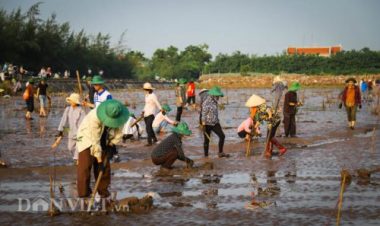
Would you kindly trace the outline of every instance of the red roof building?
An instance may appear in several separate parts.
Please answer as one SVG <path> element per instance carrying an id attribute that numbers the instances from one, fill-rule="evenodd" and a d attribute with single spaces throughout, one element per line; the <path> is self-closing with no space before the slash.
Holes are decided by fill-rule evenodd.
<path id="1" fill-rule="evenodd" d="M 301 54 L 308 55 L 317 55 L 326 57 L 330 57 L 332 55 L 342 51 L 343 49 L 341 45 L 337 45 L 339 46 L 320 47 L 288 47 L 287 50 L 287 54 L 292 55 L 296 54 L 303 55 Z"/>

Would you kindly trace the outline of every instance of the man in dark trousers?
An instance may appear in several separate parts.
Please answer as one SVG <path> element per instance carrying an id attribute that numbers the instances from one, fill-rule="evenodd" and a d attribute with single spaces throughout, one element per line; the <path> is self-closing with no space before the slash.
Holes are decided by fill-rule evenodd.
<path id="1" fill-rule="evenodd" d="M 188 136 L 192 133 L 189 129 L 187 124 L 181 121 L 177 126 L 172 128 L 172 134 L 166 138 L 154 148 L 151 155 L 152 161 L 155 165 L 161 165 L 161 167 L 167 169 L 171 169 L 173 164 L 177 159 L 186 162 L 187 167 L 193 167 L 194 161 L 185 156 L 182 147 L 182 141 L 183 136 Z"/>
<path id="2" fill-rule="evenodd" d="M 293 82 L 289 88 L 287 93 L 285 95 L 284 105 L 283 109 L 284 119 L 284 125 L 285 135 L 287 138 L 290 134 L 291 137 L 296 137 L 296 123 L 295 116 L 297 112 L 297 107 L 301 105 L 300 101 L 299 103 L 298 101 L 297 92 L 300 88 L 300 84 L 297 82 Z"/>

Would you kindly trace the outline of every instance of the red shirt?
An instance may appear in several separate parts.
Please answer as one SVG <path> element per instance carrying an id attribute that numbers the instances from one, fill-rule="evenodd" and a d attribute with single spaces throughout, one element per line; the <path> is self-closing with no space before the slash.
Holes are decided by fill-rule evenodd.
<path id="1" fill-rule="evenodd" d="M 187 92 L 187 96 L 190 97 L 195 96 L 195 86 L 194 82 L 190 82 L 188 85 Z"/>

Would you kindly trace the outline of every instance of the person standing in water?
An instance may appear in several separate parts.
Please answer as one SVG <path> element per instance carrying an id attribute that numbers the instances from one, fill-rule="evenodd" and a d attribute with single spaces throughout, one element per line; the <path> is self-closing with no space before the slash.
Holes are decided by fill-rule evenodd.
<path id="1" fill-rule="evenodd" d="M 47 115 L 45 109 L 47 106 L 47 92 L 48 84 L 46 84 L 46 78 L 42 78 L 39 83 L 38 86 L 37 92 L 37 96 L 39 100 L 40 105 L 40 109 L 39 116 L 42 117 L 46 117 Z"/>
<path id="2" fill-rule="evenodd" d="M 355 79 L 354 78 L 350 78 L 346 80 L 346 86 L 342 94 L 341 105 L 340 103 L 339 108 L 342 108 L 342 105 L 344 105 L 346 109 L 348 122 L 348 126 L 353 130 L 355 126 L 356 120 L 356 116 L 357 108 L 358 106 L 360 110 L 362 106 L 361 103 L 361 96 L 359 87 L 355 85 L 357 83 Z"/>
<path id="3" fill-rule="evenodd" d="M 32 114 L 34 110 L 34 89 L 33 84 L 34 86 L 34 80 L 32 79 L 30 79 L 27 84 L 26 87 L 25 91 L 23 95 L 23 99 L 24 99 L 26 104 L 27 110 L 25 117 L 28 120 L 33 120 L 32 115 Z"/>
<path id="4" fill-rule="evenodd" d="M 219 145 L 218 143 L 219 150 L 218 157 L 229 157 L 229 155 L 223 152 L 224 143 L 225 139 L 225 135 L 219 122 L 218 111 L 218 103 L 219 97 L 225 96 L 217 85 L 208 91 L 209 96 L 207 96 L 202 105 L 201 119 L 204 132 L 204 153 L 205 157 L 208 157 L 210 139 L 211 131 L 217 134 L 219 138 Z"/>
<path id="5" fill-rule="evenodd" d="M 184 105 L 185 107 L 186 101 L 186 93 L 185 86 L 186 80 L 182 78 L 177 82 L 177 85 L 175 89 L 176 103 L 177 108 L 176 121 L 179 122 L 181 121 L 181 117 L 183 110 Z"/>
<path id="6" fill-rule="evenodd" d="M 153 92 L 154 89 L 150 83 L 144 83 L 143 87 L 145 94 L 145 105 L 142 114 L 144 116 L 144 120 L 146 125 L 146 130 L 148 138 L 147 137 L 148 142 L 145 146 L 152 146 L 153 142 L 155 143 L 158 141 L 155 135 L 155 133 L 153 129 L 153 121 L 154 121 L 157 110 L 162 111 L 162 108 L 159 102 L 157 97 Z"/>
<path id="7" fill-rule="evenodd" d="M 284 125 L 285 135 L 287 138 L 290 134 L 291 137 L 296 137 L 296 121 L 295 117 L 297 112 L 297 107 L 301 106 L 303 104 L 302 103 L 298 101 L 297 92 L 300 88 L 300 84 L 297 82 L 293 82 L 289 88 L 287 93 L 285 94 L 284 107 L 283 105 Z"/>
<path id="8" fill-rule="evenodd" d="M 79 94 L 75 93 L 72 93 L 67 99 L 66 97 L 66 101 L 70 106 L 66 107 L 66 108 L 60 122 L 58 129 L 58 133 L 57 137 L 62 137 L 63 135 L 64 128 L 68 123 L 69 125 L 68 140 L 68 149 L 71 153 L 73 157 L 74 163 L 76 165 L 77 165 L 78 159 L 78 151 L 76 147 L 77 132 L 80 125 L 82 121 L 86 114 L 84 110 L 80 105 L 80 98 Z"/>

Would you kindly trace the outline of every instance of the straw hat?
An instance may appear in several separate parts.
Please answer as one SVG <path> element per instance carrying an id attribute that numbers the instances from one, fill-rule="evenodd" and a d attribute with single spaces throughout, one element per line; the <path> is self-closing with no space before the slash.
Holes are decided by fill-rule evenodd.
<path id="1" fill-rule="evenodd" d="M 353 82 L 355 84 L 358 82 L 353 78 L 349 78 L 344 82 L 346 83 Z"/>
<path id="2" fill-rule="evenodd" d="M 129 116 L 129 112 L 127 108 L 120 102 L 116 100 L 111 99 L 101 103 L 97 109 L 97 116 L 102 123 L 106 126 L 110 128 L 118 128 L 122 126 L 128 120 Z"/>
<path id="3" fill-rule="evenodd" d="M 69 97 L 66 98 L 66 102 L 69 103 L 75 103 L 79 105 L 80 103 L 81 105 L 80 99 L 80 95 L 76 93 L 72 93 Z"/>
<path id="4" fill-rule="evenodd" d="M 187 135 L 188 136 L 192 134 L 192 132 L 188 127 L 187 123 L 183 122 L 182 122 L 177 125 L 177 126 L 172 128 L 172 132 L 183 135 Z"/>
<path id="5" fill-rule="evenodd" d="M 101 85 L 105 83 L 103 78 L 101 76 L 97 75 L 96 75 L 92 78 L 91 83 L 93 85 Z"/>
<path id="6" fill-rule="evenodd" d="M 300 82 L 293 82 L 289 88 L 288 90 L 291 91 L 298 91 L 301 87 L 299 83 Z"/>
<path id="7" fill-rule="evenodd" d="M 282 80 L 280 76 L 275 76 L 273 80 L 273 83 L 280 82 L 282 82 Z"/>
<path id="8" fill-rule="evenodd" d="M 222 92 L 220 87 L 216 86 L 215 86 L 208 91 L 208 94 L 212 96 L 223 97 L 224 95 Z"/>
<path id="9" fill-rule="evenodd" d="M 263 104 L 266 103 L 266 100 L 261 97 L 257 95 L 253 94 L 247 101 L 245 105 L 247 107 L 255 107 Z"/>
<path id="10" fill-rule="evenodd" d="M 145 84 L 144 82 L 143 89 L 146 90 L 153 90 L 156 89 L 152 87 L 151 83 L 147 82 Z"/>

